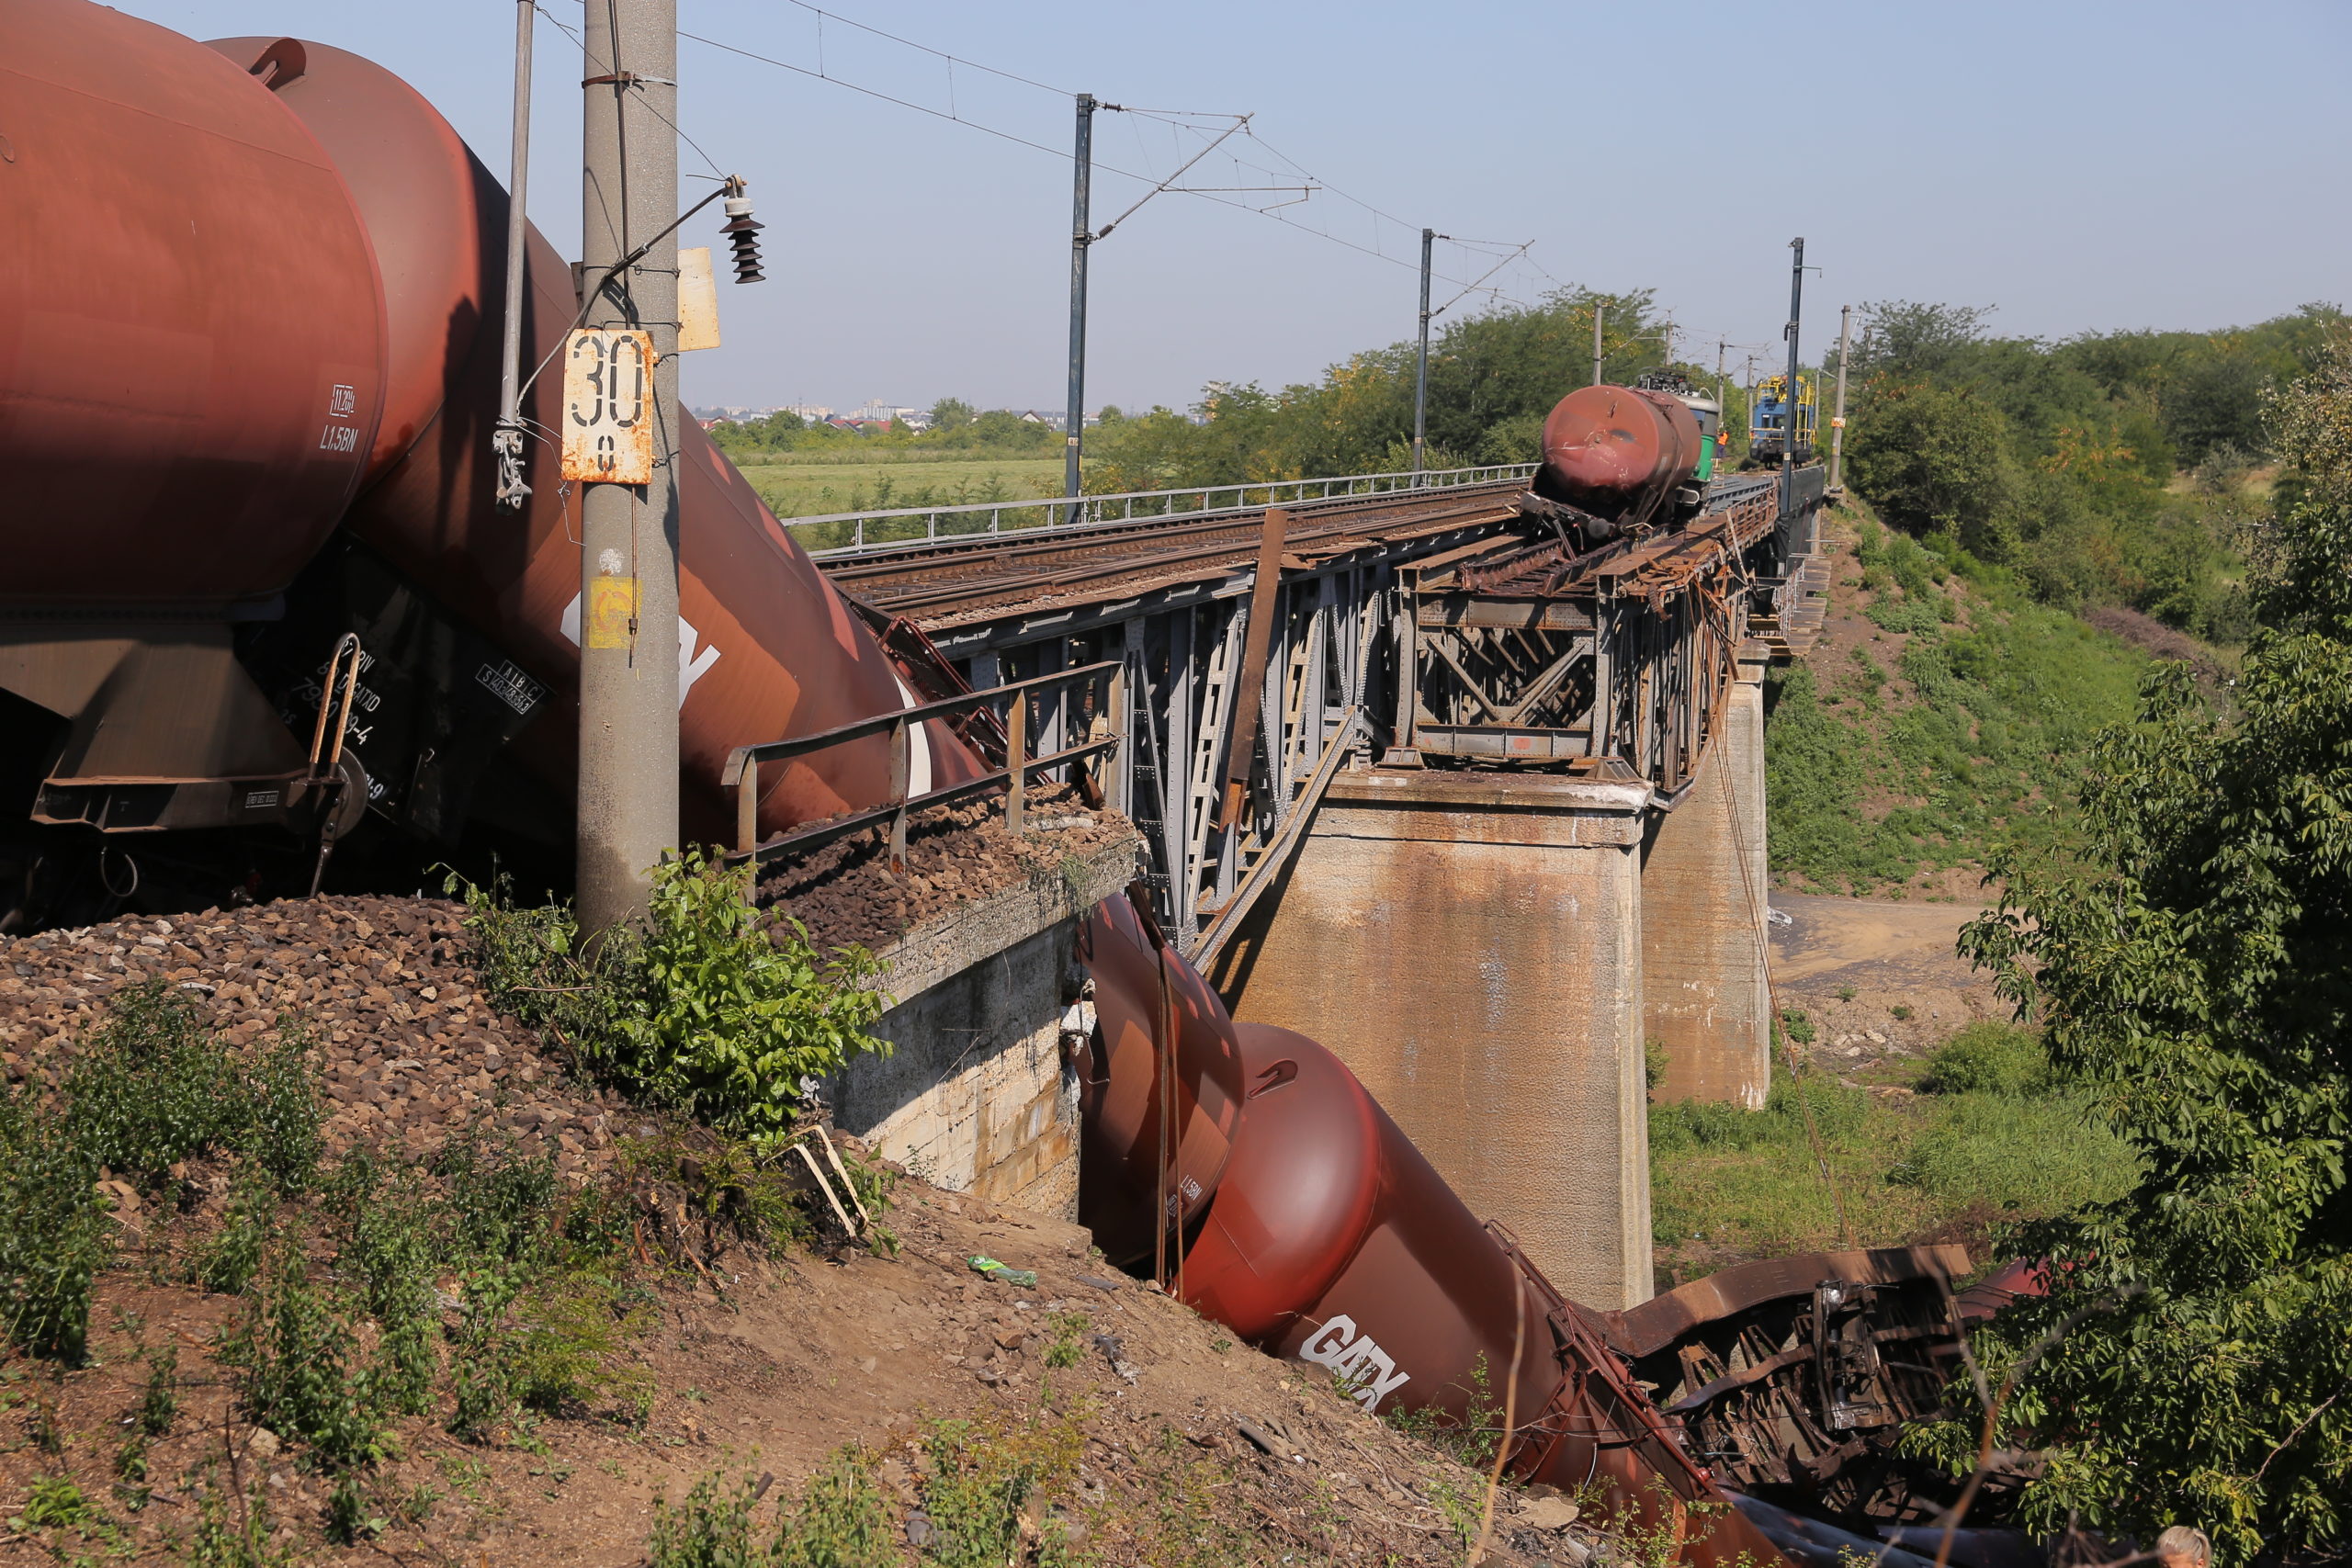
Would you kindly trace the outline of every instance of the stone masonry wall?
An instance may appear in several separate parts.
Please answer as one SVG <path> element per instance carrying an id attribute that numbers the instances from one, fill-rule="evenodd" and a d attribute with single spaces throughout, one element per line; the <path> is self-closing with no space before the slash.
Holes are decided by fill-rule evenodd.
<path id="1" fill-rule="evenodd" d="M 1080 985 L 1075 946 L 1079 919 L 1093 903 L 1118 891 L 1134 875 L 1139 841 L 1130 836 L 1064 861 L 1054 876 L 1032 879 L 911 930 L 879 955 L 891 966 L 885 983 L 896 1001 L 875 1030 L 895 1046 L 890 1055 L 860 1057 L 837 1080 L 831 1094 L 836 1123 L 938 1186 L 1067 1219 L 1075 1218 L 1078 1181 L 1076 1081 L 1063 1068 L 1060 1022 Z"/>

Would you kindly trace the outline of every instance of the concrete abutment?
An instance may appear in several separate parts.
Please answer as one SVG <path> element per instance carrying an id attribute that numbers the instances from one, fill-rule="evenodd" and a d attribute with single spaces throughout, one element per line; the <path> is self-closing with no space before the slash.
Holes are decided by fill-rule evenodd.
<path id="1" fill-rule="evenodd" d="M 1300 1030 L 1338 1052 L 1476 1213 L 1503 1222 L 1550 1279 L 1571 1298 L 1599 1308 L 1626 1307 L 1652 1294 L 1645 1081 L 1640 857 L 1648 787 L 1535 773 L 1376 772 L 1341 774 L 1329 788 L 1269 919 L 1237 947 L 1219 976 L 1240 1017 Z"/>
<path id="2" fill-rule="evenodd" d="M 1760 1110 L 1770 1090 L 1770 1000 L 1764 957 L 1769 940 L 1762 682 L 1767 655 L 1759 645 L 1748 644 L 1741 651 L 1718 735 L 1690 789 L 1674 810 L 1655 818 L 1645 845 L 1640 894 L 1645 1039 L 1664 1047 L 1665 1066 L 1657 1099 L 1722 1100 Z"/>
<path id="3" fill-rule="evenodd" d="M 876 955 L 888 965 L 883 982 L 894 1001 L 873 1030 L 893 1051 L 854 1058 L 829 1089 L 837 1124 L 935 1185 L 1074 1222 L 1078 1190 L 1077 1086 L 1060 1046 L 1065 1010 L 1080 993 L 1077 930 L 1088 907 L 1118 892 L 1135 874 L 1139 842 L 1129 837 L 1062 864 L 1055 875 L 1032 878 L 912 931 Z"/>

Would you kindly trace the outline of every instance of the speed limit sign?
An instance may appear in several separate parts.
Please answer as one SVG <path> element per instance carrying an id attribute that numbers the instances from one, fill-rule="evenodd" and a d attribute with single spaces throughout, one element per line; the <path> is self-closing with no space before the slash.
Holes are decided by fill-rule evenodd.
<path id="1" fill-rule="evenodd" d="M 563 428 L 561 475 L 567 480 L 636 485 L 652 482 L 653 350 L 650 333 L 636 330 L 581 329 L 571 333 L 565 351 Z"/>

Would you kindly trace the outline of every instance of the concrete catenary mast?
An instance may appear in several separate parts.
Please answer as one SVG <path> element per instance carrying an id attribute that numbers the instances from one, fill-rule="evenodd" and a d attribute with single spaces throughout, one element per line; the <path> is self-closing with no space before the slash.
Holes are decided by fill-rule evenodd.
<path id="1" fill-rule="evenodd" d="M 679 423 L 677 272 L 673 247 L 647 244 L 673 228 L 677 211 L 675 0 L 590 0 L 584 7 L 582 270 L 589 288 L 582 325 L 650 333 L 652 475 L 648 484 L 589 483 L 582 497 L 581 692 L 577 842 L 577 902 L 583 928 L 599 931 L 640 917 L 649 902 L 651 869 L 679 838 L 678 479 Z"/>

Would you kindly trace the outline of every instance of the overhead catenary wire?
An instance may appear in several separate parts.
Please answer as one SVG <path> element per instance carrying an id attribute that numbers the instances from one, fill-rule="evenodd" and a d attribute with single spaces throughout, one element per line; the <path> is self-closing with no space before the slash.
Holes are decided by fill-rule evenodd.
<path id="1" fill-rule="evenodd" d="M 639 105 L 649 113 L 667 126 L 698 155 L 711 172 L 708 175 L 689 174 L 686 177 L 716 179 L 723 182 L 730 176 L 719 173 L 716 161 L 679 125 L 640 95 Z M 581 32 L 547 9 L 546 6 L 534 0 L 532 9 L 564 33 L 581 49 L 584 59 L 587 52 L 585 39 Z M 597 62 L 607 68 L 611 69 L 611 62 Z"/>
<path id="2" fill-rule="evenodd" d="M 963 114 L 952 96 L 947 110 L 830 73 L 820 53 L 816 68 L 681 28 L 679 38 L 787 72 L 818 80 L 1066 161 L 1070 152 Z M 1233 197 L 1265 187 L 1248 186 L 1221 189 L 1168 186 L 1169 191 L 1250 212 L 1401 268 L 1418 271 L 1418 262 L 1385 251 L 1375 234 L 1370 245 L 1300 220 L 1275 209 L 1296 205 L 1295 201 L 1259 206 Z M 791 2 L 823 20 L 832 20 L 935 58 L 953 67 L 968 68 L 1061 96 L 1076 96 L 1035 79 L 971 61 L 831 13 L 800 0 Z M 1419 230 L 1364 199 L 1322 183 L 1249 126 L 1241 133 L 1287 167 L 1280 170 L 1245 164 L 1274 178 L 1289 175 L 1364 210 L 1384 223 Z M 1201 111 L 1141 108 L 1106 103 L 1099 107 L 1205 133 L 1211 129 L 1187 123 L 1203 119 L 1231 121 L 1236 116 Z M 1100 172 L 1155 187 L 1162 184 L 1159 178 L 1096 160 L 1092 166 Z M 1447 275 L 1445 282 L 1460 288 L 1466 279 Z M 1283 192 L 1299 188 L 1295 183 L 1272 187 Z"/>

